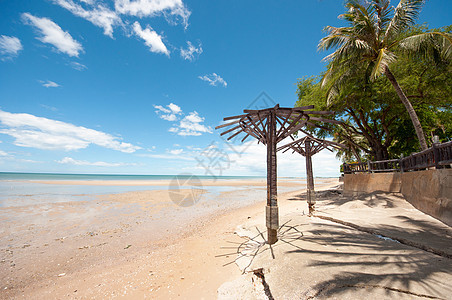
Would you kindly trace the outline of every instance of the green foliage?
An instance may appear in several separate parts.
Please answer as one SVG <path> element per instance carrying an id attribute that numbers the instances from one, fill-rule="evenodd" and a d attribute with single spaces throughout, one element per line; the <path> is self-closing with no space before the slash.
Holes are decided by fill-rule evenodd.
<path id="1" fill-rule="evenodd" d="M 409 55 L 411 60 L 416 59 L 437 65 L 452 59 L 452 36 L 447 28 L 440 30 L 424 30 L 420 28 L 411 28 L 419 14 L 425 0 L 400 0 L 396 8 L 390 7 L 390 0 L 346 0 L 345 5 L 347 12 L 338 16 L 346 21 L 347 26 L 343 27 L 325 26 L 327 36 L 320 40 L 318 48 L 322 50 L 336 49 L 334 52 L 325 57 L 325 61 L 330 61 L 328 69 L 324 74 L 322 80 L 322 85 L 327 87 L 327 101 L 332 101 L 345 90 L 349 93 L 350 81 L 357 81 L 357 74 L 365 74 L 365 77 L 371 80 L 378 80 L 381 74 L 386 75 L 411 118 L 421 149 L 427 148 L 423 127 L 409 99 L 391 70 L 401 55 Z M 377 156 L 386 156 L 379 149 Z M 361 84 L 361 88 L 372 88 Z M 372 91 L 369 96 L 373 97 Z"/>
<path id="2" fill-rule="evenodd" d="M 335 141 L 349 145 L 349 149 L 342 150 L 337 154 L 346 162 L 369 159 L 376 160 L 397 158 L 401 155 L 408 155 L 419 150 L 418 143 L 412 122 L 404 106 L 400 101 L 392 85 L 386 77 L 378 76 L 373 80 L 369 80 L 369 74 L 373 67 L 362 64 L 354 67 L 354 71 L 344 75 L 331 74 L 330 79 L 340 75 L 342 81 L 340 85 L 327 84 L 322 86 L 322 80 L 325 74 L 300 79 L 297 84 L 297 92 L 298 100 L 295 106 L 315 105 L 316 110 L 336 110 L 336 119 L 341 120 L 348 125 L 344 127 L 337 125 L 327 125 L 325 129 L 307 128 L 312 133 L 323 138 L 332 135 Z M 449 60 L 442 58 L 436 60 L 430 57 L 419 56 L 414 60 L 412 55 L 400 49 L 394 53 L 398 59 L 391 64 L 393 72 L 418 115 L 423 129 L 427 136 L 439 135 L 441 142 L 452 140 L 452 65 Z M 415 33 L 431 32 L 425 25 L 409 28 L 407 35 Z M 437 32 L 450 32 L 452 26 L 433 30 Z M 329 97 L 334 89 L 335 97 Z M 330 71 L 331 63 L 326 68 Z"/>

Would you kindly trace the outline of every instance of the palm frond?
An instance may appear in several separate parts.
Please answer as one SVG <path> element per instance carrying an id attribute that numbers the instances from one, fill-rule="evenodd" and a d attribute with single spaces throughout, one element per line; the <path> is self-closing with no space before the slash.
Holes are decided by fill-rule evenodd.
<path id="1" fill-rule="evenodd" d="M 339 31 L 337 27 L 336 30 L 332 31 L 331 30 L 331 34 L 321 39 L 318 45 L 318 49 L 321 50 L 327 50 L 333 48 L 338 47 L 344 44 L 349 38 L 348 36 L 343 34 L 344 30 L 343 31 Z"/>
<path id="2" fill-rule="evenodd" d="M 358 29 L 358 33 L 374 37 L 377 35 L 376 29 L 374 25 L 375 25 L 373 21 L 374 17 L 374 8 L 371 4 L 367 8 L 362 5 L 358 3 L 354 4 L 356 8 L 356 15 L 354 20 L 353 20 L 356 25 L 355 28 Z"/>
<path id="3" fill-rule="evenodd" d="M 333 68 L 331 63 L 327 71 L 324 75 L 322 79 L 321 84 L 322 88 L 326 88 L 326 96 L 327 106 L 331 106 L 339 95 L 343 87 L 344 86 L 349 83 L 351 78 L 356 78 L 356 74 L 362 71 L 362 67 L 365 66 L 366 60 L 362 59 L 358 61 L 354 57 L 347 59 L 337 63 Z"/>
<path id="4" fill-rule="evenodd" d="M 390 14 L 390 10 L 388 9 L 390 2 L 389 0 L 376 0 L 373 4 L 375 12 L 376 12 L 375 16 L 377 28 L 377 37 L 379 41 L 381 39 L 381 35 L 384 30 L 387 26 L 387 25 L 391 20 Z"/>
<path id="5" fill-rule="evenodd" d="M 401 0 L 397 6 L 394 11 L 394 15 L 392 19 L 388 25 L 384 37 L 384 41 L 389 41 L 392 37 L 397 36 L 404 30 L 410 26 L 413 25 L 419 14 L 422 7 L 424 3 L 424 0 Z"/>
<path id="6" fill-rule="evenodd" d="M 375 79 L 375 78 L 383 73 L 385 69 L 389 64 L 395 60 L 395 55 L 391 52 L 383 48 L 382 47 L 379 52 L 377 59 L 375 60 L 373 68 L 371 74 L 371 79 Z"/>
<path id="7" fill-rule="evenodd" d="M 399 47 L 403 50 L 407 52 L 418 56 L 429 57 L 434 57 L 438 54 L 441 59 L 452 60 L 452 34 L 443 32 L 428 32 L 424 33 L 415 35 L 402 39 L 399 43 Z"/>

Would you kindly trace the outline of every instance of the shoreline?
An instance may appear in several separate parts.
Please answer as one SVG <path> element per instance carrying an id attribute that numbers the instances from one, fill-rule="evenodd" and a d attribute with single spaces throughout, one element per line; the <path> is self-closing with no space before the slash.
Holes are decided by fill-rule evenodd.
<path id="1" fill-rule="evenodd" d="M 172 180 L 165 179 L 153 180 L 77 180 L 68 180 L 62 179 L 60 180 L 21 180 L 21 182 L 27 182 L 43 184 L 60 185 L 82 185 L 105 186 L 172 186 Z M 257 186 L 266 186 L 267 182 L 267 178 L 243 179 L 207 179 L 199 178 L 203 186 L 240 186 L 244 185 Z M 291 186 L 298 185 L 294 182 L 303 182 L 307 179 L 299 178 L 291 178 L 289 179 L 279 178 L 280 182 L 278 185 L 285 186 Z M 331 179 L 329 178 L 321 178 L 324 179 Z"/>
<path id="2" fill-rule="evenodd" d="M 168 201 L 168 191 L 140 191 L 97 196 L 97 200 L 77 203 L 55 203 L 36 213 L 48 215 L 47 221 L 50 227 L 42 227 L 32 219 L 29 224 L 21 227 L 29 235 L 21 236 L 14 234 L 14 227 L 4 230 L 2 236 L 4 242 L 9 230 L 11 238 L 2 245 L 3 266 L 7 267 L 2 276 L 0 297 L 27 295 L 33 298 L 45 298 L 50 295 L 78 297 L 96 297 L 117 295 L 118 290 L 124 289 L 127 272 L 136 273 L 138 269 L 151 267 L 157 276 L 150 278 L 148 274 L 138 276 L 144 283 L 133 292 L 141 295 L 161 295 L 177 297 L 162 291 L 162 282 L 172 282 L 175 291 L 189 282 L 199 284 L 194 281 L 186 280 L 189 276 L 185 275 L 182 282 L 173 282 L 174 274 L 168 273 L 165 269 L 178 270 L 183 273 L 186 269 L 175 266 L 174 261 L 193 262 L 187 253 L 195 251 L 199 257 L 198 263 L 203 265 L 199 271 L 196 265 L 191 266 L 194 272 L 203 272 L 205 270 L 222 272 L 223 268 L 218 268 L 219 260 L 214 257 L 227 242 L 224 238 L 235 238 L 233 233 L 237 224 L 248 218 L 264 212 L 265 192 L 261 187 L 261 182 L 234 182 L 233 189 L 210 195 L 219 199 L 204 202 L 205 207 L 197 206 L 189 208 L 175 208 L 173 203 Z M 211 279 L 206 279 L 209 285 L 206 289 L 211 290 L 213 297 L 219 285 L 227 279 L 219 273 L 214 284 Z M 249 197 L 256 188 L 262 195 L 244 206 L 238 202 L 242 196 Z M 285 183 L 280 181 L 282 185 L 300 188 L 304 188 L 304 184 L 296 181 Z M 226 273 L 234 274 L 240 273 L 235 266 L 231 266 Z M 122 269 L 111 280 L 111 270 L 116 268 Z M 99 289 L 88 284 L 97 280 L 101 285 Z M 204 243 L 209 251 L 205 254 L 199 245 Z M 145 288 L 146 282 L 154 287 L 153 292 Z M 161 263 L 168 257 L 174 257 L 173 262 Z M 11 213 L 15 208 L 3 208 L 4 212 Z M 158 199 L 159 203 L 153 203 L 152 194 Z M 64 218 L 64 212 L 69 213 L 70 219 Z M 24 209 L 19 206 L 16 210 L 23 213 Z M 235 196 L 238 200 L 229 203 Z M 192 278 L 204 277 L 198 274 Z M 190 241 L 190 245 L 180 246 Z M 15 252 L 11 256 L 8 251 Z M 128 296 L 132 292 L 128 289 Z"/>

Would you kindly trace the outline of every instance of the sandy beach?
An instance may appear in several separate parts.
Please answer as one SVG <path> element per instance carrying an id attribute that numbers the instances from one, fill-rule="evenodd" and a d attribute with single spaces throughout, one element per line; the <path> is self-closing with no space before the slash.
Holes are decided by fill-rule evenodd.
<path id="1" fill-rule="evenodd" d="M 282 228 L 279 241 L 271 249 L 257 239 L 249 240 L 265 231 L 265 188 L 260 180 L 224 182 L 228 190 L 207 190 L 198 203 L 189 207 L 179 207 L 172 202 L 168 190 L 148 190 L 98 195 L 95 200 L 33 205 L 21 207 L 2 207 L 0 213 L 3 226 L 0 238 L 1 244 L 0 298 L 5 299 L 109 299 L 119 297 L 131 299 L 270 299 L 269 294 L 276 299 L 322 299 L 328 298 L 353 299 L 368 296 L 381 299 L 423 297 L 450 299 L 452 290 L 448 284 L 452 279 L 450 258 L 379 237 L 321 217 L 353 223 L 379 232 L 383 236 L 400 237 L 441 250 L 446 254 L 451 253 L 451 228 L 415 209 L 396 195 L 372 195 L 360 198 L 347 198 L 335 192 L 321 192 L 338 186 L 338 179 L 316 179 L 318 197 L 316 217 L 308 217 L 302 180 L 280 179 L 279 203 Z M 257 255 L 250 255 L 249 249 L 254 249 L 259 244 Z M 179 194 L 190 193 L 190 189 L 180 189 Z M 255 270 L 262 270 L 263 280 Z M 243 197 L 251 201 L 240 201 Z"/>
<path id="2" fill-rule="evenodd" d="M 232 274 L 234 269 L 231 265 L 229 271 L 219 268 L 217 286 L 210 284 L 208 290 L 200 290 L 198 281 L 201 277 L 210 278 L 209 274 L 201 275 L 207 267 L 211 273 L 218 266 L 224 265 L 225 259 L 213 259 L 225 242 L 217 239 L 234 239 L 234 227 L 245 219 L 246 212 L 255 206 L 258 211 L 262 210 L 265 199 L 265 179 L 247 180 L 203 180 L 202 186 L 214 188 L 205 190 L 199 202 L 189 207 L 177 206 L 171 199 L 170 190 L 146 190 L 100 195 L 74 194 L 70 201 L 48 202 L 32 195 L 24 195 L 19 199 L 5 200 L 0 210 L 2 228 L 0 237 L 1 245 L 1 262 L 4 267 L 0 273 L 2 298 L 18 297 L 42 299 L 61 296 L 102 298 L 111 296 L 139 294 L 154 297 L 165 295 L 169 296 L 186 295 L 187 283 L 200 295 L 214 295 L 218 286 L 226 279 L 225 274 Z M 159 180 L 155 181 L 47 181 L 31 183 L 45 186 L 70 185 L 100 185 L 108 187 L 124 186 L 133 188 L 171 185 L 169 181 Z M 280 179 L 281 190 L 298 190 L 304 187 L 304 180 Z M 191 189 L 177 189 L 180 195 L 191 194 Z M 223 222 L 218 223 L 219 217 L 224 218 Z M 191 238 L 193 245 L 187 246 Z M 13 200 L 19 203 L 12 205 Z"/>

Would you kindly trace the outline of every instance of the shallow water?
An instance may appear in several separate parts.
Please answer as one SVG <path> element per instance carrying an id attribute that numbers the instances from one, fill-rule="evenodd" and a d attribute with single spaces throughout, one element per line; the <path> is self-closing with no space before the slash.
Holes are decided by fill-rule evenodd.
<path id="1" fill-rule="evenodd" d="M 31 181 L 0 180 L 0 207 L 13 207 L 35 205 L 49 203 L 59 203 L 77 201 L 89 201 L 95 199 L 98 195 L 123 193 L 135 191 L 156 190 L 177 190 L 179 186 L 157 185 L 142 186 L 132 185 L 129 186 L 125 185 L 74 185 L 39 183 Z M 266 191 L 264 187 L 244 186 L 200 186 L 199 188 L 205 189 L 208 193 L 203 195 L 203 198 L 214 199 L 212 198 L 221 194 L 219 193 L 240 190 L 247 191 L 254 190 L 259 191 L 261 190 Z M 246 197 L 240 197 L 238 200 L 252 203 L 256 197 L 262 197 L 263 193 L 258 192 L 246 194 Z M 304 188 L 304 183 L 300 182 L 300 186 L 292 187 L 279 187 L 278 192 L 282 193 L 302 189 Z"/>
<path id="2" fill-rule="evenodd" d="M 11 181 L 0 181 L 0 207 L 8 207 L 23 206 L 50 203 L 56 203 L 76 201 L 86 201 L 94 199 L 98 195 L 104 194 L 121 193 L 133 191 L 148 190 L 164 190 L 169 188 L 166 186 L 103 186 L 81 185 L 42 184 L 29 181 Z"/>

